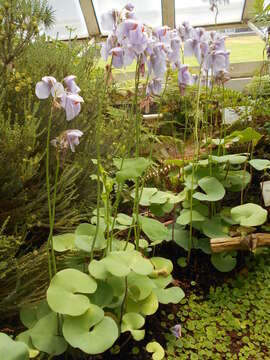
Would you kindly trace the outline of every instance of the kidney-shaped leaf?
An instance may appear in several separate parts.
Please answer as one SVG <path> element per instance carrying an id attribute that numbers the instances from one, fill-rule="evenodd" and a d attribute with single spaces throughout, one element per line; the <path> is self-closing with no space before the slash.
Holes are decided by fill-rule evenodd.
<path id="1" fill-rule="evenodd" d="M 270 168 L 270 161 L 266 159 L 254 159 L 249 161 L 250 165 L 256 169 L 256 170 L 260 171 L 265 170 Z"/>
<path id="2" fill-rule="evenodd" d="M 203 178 L 198 181 L 198 184 L 200 187 L 205 193 L 197 192 L 193 194 L 193 198 L 194 198 L 201 201 L 210 201 L 212 202 L 221 200 L 225 195 L 225 190 L 223 186 L 217 179 L 213 177 L 208 176 Z"/>
<path id="3" fill-rule="evenodd" d="M 170 275 L 173 269 L 173 264 L 171 260 L 161 257 L 153 257 L 152 256 L 151 261 L 154 266 L 154 271 L 151 275 L 151 277 L 157 277 L 161 275 L 162 276 L 166 276 Z"/>
<path id="4" fill-rule="evenodd" d="M 55 251 L 59 252 L 63 252 L 75 248 L 74 239 L 75 241 L 75 235 L 72 233 L 67 233 L 61 235 L 53 236 L 53 247 Z"/>
<path id="5" fill-rule="evenodd" d="M 135 179 L 141 176 L 144 172 L 151 164 L 152 162 L 148 159 L 141 157 L 137 157 L 139 158 L 132 158 L 123 160 L 122 169 L 117 172 L 116 174 L 116 178 L 118 182 L 123 182 L 129 179 Z"/>
<path id="6" fill-rule="evenodd" d="M 147 352 L 152 353 L 152 359 L 155 360 L 160 360 L 164 359 L 165 355 L 165 352 L 162 346 L 157 342 L 149 342 L 146 347 Z"/>
<path id="7" fill-rule="evenodd" d="M 143 275 L 148 275 L 153 271 L 153 267 L 150 261 L 142 256 L 141 253 L 134 250 L 129 251 L 113 251 L 107 256 L 99 261 L 95 260 L 91 261 L 89 265 L 89 271 L 91 275 L 97 279 L 103 280 L 107 278 L 109 273 L 117 277 L 123 277 L 128 275 L 132 270 L 137 273 Z"/>
<path id="8" fill-rule="evenodd" d="M 91 304 L 88 310 L 83 315 L 76 317 L 66 316 L 64 319 L 63 330 L 63 334 L 68 343 L 74 348 L 78 348 L 84 352 L 93 355 L 105 352 L 107 350 L 112 346 L 118 337 L 118 327 L 115 321 L 110 316 L 104 316 L 104 313 L 102 309 L 95 305 Z"/>
<path id="9" fill-rule="evenodd" d="M 259 226 L 263 224 L 267 219 L 268 212 L 260 206 L 256 204 L 251 203 L 247 203 L 239 206 L 237 206 L 231 209 L 231 218 L 242 226 L 250 227 L 251 226 Z"/>
<path id="10" fill-rule="evenodd" d="M 145 334 L 145 330 L 138 330 L 140 329 L 144 326 L 145 322 L 145 320 L 143 316 L 137 313 L 125 313 L 122 319 L 121 329 L 121 333 L 129 331 L 133 337 L 136 341 L 139 341 L 143 339 Z"/>
<path id="11" fill-rule="evenodd" d="M 58 321 L 58 317 L 56 313 L 51 312 L 51 313 L 45 316 L 38 321 L 34 327 L 29 330 L 30 337 L 35 348 L 43 352 L 53 355 L 59 355 L 65 352 L 67 348 L 67 344 L 64 338 L 59 334 Z"/>
<path id="12" fill-rule="evenodd" d="M 12 340 L 9 336 L 4 333 L 0 333 L 0 359 L 7 360 L 28 360 L 29 358 L 29 351 L 27 346 L 22 342 Z"/>
<path id="13" fill-rule="evenodd" d="M 32 328 L 37 322 L 40 319 L 51 312 L 51 310 L 48 305 L 46 300 L 36 304 L 30 304 L 25 306 L 20 309 L 20 319 L 24 326 L 28 328 Z"/>
<path id="14" fill-rule="evenodd" d="M 157 295 L 158 299 L 158 301 L 162 304 L 167 304 L 171 303 L 176 304 L 180 302 L 185 296 L 184 292 L 183 291 L 180 287 L 171 287 L 167 289 L 163 289 L 157 288 L 153 290 L 156 295 Z"/>
<path id="15" fill-rule="evenodd" d="M 142 230 L 147 236 L 151 241 L 161 241 L 166 240 L 170 237 L 170 233 L 168 229 L 160 222 L 154 219 L 151 219 L 140 215 L 139 219 L 142 227 Z"/>
<path id="16" fill-rule="evenodd" d="M 131 295 L 137 300 L 142 300 L 146 298 L 151 294 L 152 290 L 155 286 L 155 285 L 148 276 L 142 275 L 137 274 L 133 272 L 132 272 L 128 275 L 127 280 L 128 290 Z"/>
<path id="17" fill-rule="evenodd" d="M 96 233 L 96 226 L 92 224 L 86 223 L 81 223 L 77 228 L 75 232 L 75 244 L 77 248 L 86 252 L 90 252 L 92 248 L 92 245 L 94 237 Z M 100 249 L 104 249 L 106 247 L 106 243 L 102 229 L 100 229 L 97 235 L 97 237 L 95 245 L 95 249 L 100 250 Z"/>
<path id="18" fill-rule="evenodd" d="M 227 154 L 229 155 L 217 156 L 210 156 L 209 158 L 213 159 L 211 160 L 218 163 L 229 163 L 234 165 L 238 165 L 244 163 L 247 159 L 247 157 L 243 155 L 231 154 Z"/>
<path id="19" fill-rule="evenodd" d="M 95 292 L 97 287 L 95 280 L 88 275 L 83 273 L 78 270 L 74 269 L 66 269 L 57 273 L 53 278 L 47 291 L 47 300 L 49 305 L 51 309 L 57 313 L 70 315 L 75 316 L 83 314 L 89 307 L 90 303 L 88 297 L 81 294 L 87 294 Z"/>
<path id="20" fill-rule="evenodd" d="M 158 189 L 156 188 L 144 188 L 141 190 L 140 197 L 140 205 L 143 206 L 150 206 L 151 203 L 150 200 L 153 195 L 158 192 Z M 131 194 L 132 198 L 135 198 L 135 192 L 134 190 Z"/>
<path id="21" fill-rule="evenodd" d="M 148 315 L 152 315 L 157 311 L 159 303 L 158 304 L 158 299 L 156 294 L 152 292 L 147 298 L 142 300 L 143 301 L 134 301 L 133 297 L 128 296 L 127 301 L 127 305 L 126 309 L 129 313 L 130 312 L 140 313 L 147 316 Z"/>
<path id="22" fill-rule="evenodd" d="M 211 259 L 211 261 L 213 265 L 218 271 L 223 272 L 228 272 L 234 269 L 237 263 L 236 254 L 236 252 L 224 252 L 220 253 L 212 254 Z"/>
<path id="23" fill-rule="evenodd" d="M 205 220 L 205 217 L 201 213 L 196 210 L 189 211 L 191 210 L 189 209 L 183 209 L 181 212 L 180 216 L 176 219 L 176 222 L 181 225 L 184 226 L 192 222 L 201 222 Z"/>

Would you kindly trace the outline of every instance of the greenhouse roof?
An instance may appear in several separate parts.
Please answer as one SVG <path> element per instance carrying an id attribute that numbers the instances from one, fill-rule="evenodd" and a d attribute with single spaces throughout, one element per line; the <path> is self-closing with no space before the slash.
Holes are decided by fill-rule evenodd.
<path id="1" fill-rule="evenodd" d="M 238 27 L 245 26 L 252 15 L 252 7 L 255 0 L 230 0 L 228 4 L 226 0 L 219 1 L 219 11 L 216 18 L 216 13 L 210 11 L 209 0 L 133 0 L 138 18 L 152 26 L 167 25 L 173 27 L 178 25 L 185 21 L 189 21 L 193 26 L 220 27 Z M 128 0 L 48 0 L 55 12 L 55 25 L 50 29 L 46 33 L 52 37 L 64 40 L 73 37 L 84 38 L 95 35 L 106 35 L 106 32 L 102 28 L 100 20 L 103 13 L 113 8 L 118 8 L 126 4 Z"/>

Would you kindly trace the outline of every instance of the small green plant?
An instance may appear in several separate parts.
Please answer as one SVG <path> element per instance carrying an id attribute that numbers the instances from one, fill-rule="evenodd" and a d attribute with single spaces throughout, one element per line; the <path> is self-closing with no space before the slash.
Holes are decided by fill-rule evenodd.
<path id="1" fill-rule="evenodd" d="M 236 279 L 215 289 L 211 287 L 210 292 L 207 298 L 193 294 L 187 299 L 183 299 L 181 303 L 181 308 L 177 313 L 177 319 L 170 323 L 180 322 L 182 329 L 182 336 L 178 338 L 172 334 L 166 333 L 167 344 L 166 349 L 166 358 L 179 360 L 186 359 L 217 359 L 221 358 L 230 359 L 248 359 L 253 358 L 263 359 L 268 357 L 270 347 L 269 338 L 269 330 L 267 324 L 269 321 L 268 301 L 269 297 L 269 252 L 257 256 L 248 262 L 247 271 L 241 275 L 239 274 Z"/>

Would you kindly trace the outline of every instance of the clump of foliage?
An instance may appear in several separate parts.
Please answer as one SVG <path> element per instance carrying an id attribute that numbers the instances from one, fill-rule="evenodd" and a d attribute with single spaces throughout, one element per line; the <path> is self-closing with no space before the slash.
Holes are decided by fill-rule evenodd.
<path id="1" fill-rule="evenodd" d="M 183 299 L 181 303 L 181 310 L 172 315 L 173 319 L 170 324 L 180 323 L 182 328 L 182 337 L 177 339 L 172 335 L 167 333 L 166 337 L 167 343 L 167 360 L 180 359 L 232 359 L 264 359 L 268 357 L 270 349 L 270 336 L 268 324 L 270 320 L 269 299 L 270 279 L 269 274 L 270 266 L 268 254 L 260 255 L 250 262 L 245 270 L 229 283 L 211 290 L 208 298 L 193 294 L 187 299 Z M 161 324 L 165 331 L 168 327 L 167 321 Z"/>
<path id="2" fill-rule="evenodd" d="M 261 97 L 266 98 L 270 95 L 270 76 L 268 75 L 263 75 L 261 76 L 255 76 L 253 77 L 251 82 L 247 85 L 245 89 L 246 93 L 256 99 Z"/>

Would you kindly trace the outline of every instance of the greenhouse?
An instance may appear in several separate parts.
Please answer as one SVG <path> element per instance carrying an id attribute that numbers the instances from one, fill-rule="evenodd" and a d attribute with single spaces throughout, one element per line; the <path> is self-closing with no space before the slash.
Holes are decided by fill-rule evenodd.
<path id="1" fill-rule="evenodd" d="M 102 0 L 0 0 L 0 166 L 0 360 L 97 360 L 102 359 L 137 360 L 265 360 L 270 359 L 270 166 L 270 2 L 263 0 Z"/>

